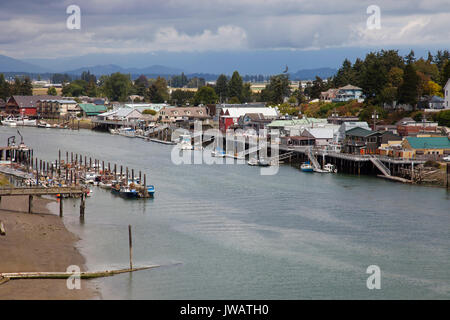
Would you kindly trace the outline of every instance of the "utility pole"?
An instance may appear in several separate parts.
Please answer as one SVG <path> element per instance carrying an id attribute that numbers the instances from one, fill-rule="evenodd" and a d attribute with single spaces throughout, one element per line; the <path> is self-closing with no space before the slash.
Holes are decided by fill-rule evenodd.
<path id="1" fill-rule="evenodd" d="M 376 131 L 376 122 L 379 117 L 379 116 L 376 110 L 375 110 L 373 114 L 372 113 L 373 125 L 373 131 Z"/>

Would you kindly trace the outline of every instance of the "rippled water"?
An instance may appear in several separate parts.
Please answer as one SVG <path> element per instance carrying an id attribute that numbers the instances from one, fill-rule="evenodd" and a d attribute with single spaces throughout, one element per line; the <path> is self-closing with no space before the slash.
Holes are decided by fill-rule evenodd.
<path id="1" fill-rule="evenodd" d="M 289 166 L 282 166 L 276 176 L 261 176 L 258 168 L 245 165 L 173 165 L 170 159 L 171 147 L 141 140 L 82 130 L 78 132 L 52 129 L 22 128 L 22 132 L 28 145 L 34 148 L 36 157 L 48 160 L 56 160 L 58 149 L 72 151 L 147 172 L 147 180 L 156 186 L 156 198 L 151 200 L 127 201 L 97 187 L 94 196 L 87 201 L 85 223 L 81 224 L 78 217 L 78 201 L 66 200 L 64 221 L 69 228 L 81 237 L 80 250 L 86 257 L 89 270 L 128 266 L 128 223 L 133 226 L 134 265 L 160 264 L 162 268 L 105 278 L 99 281 L 104 298 L 150 299 L 407 299 L 450 298 L 450 193 L 443 189 L 405 185 L 371 177 L 303 173 Z M 381 290 L 367 290 L 366 285 L 366 267 L 376 264 L 382 269 Z M 1 127 L 0 133 L 4 142 L 16 129 Z"/>

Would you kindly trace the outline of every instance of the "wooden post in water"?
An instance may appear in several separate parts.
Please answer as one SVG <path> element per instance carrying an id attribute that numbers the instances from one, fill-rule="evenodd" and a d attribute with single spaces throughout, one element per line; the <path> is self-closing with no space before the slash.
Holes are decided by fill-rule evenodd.
<path id="1" fill-rule="evenodd" d="M 117 181 L 117 166 L 118 165 L 114 164 L 114 180 Z"/>
<path id="2" fill-rule="evenodd" d="M 32 202 L 33 196 L 31 195 L 29 195 L 29 202 L 28 209 L 28 213 L 32 213 Z"/>
<path id="3" fill-rule="evenodd" d="M 144 190 L 144 198 L 147 198 L 148 197 L 148 193 L 146 181 L 146 174 L 144 174 L 144 180 L 143 184 Z"/>
<path id="4" fill-rule="evenodd" d="M 125 185 L 128 186 L 128 167 L 126 167 L 126 176 Z"/>
<path id="5" fill-rule="evenodd" d="M 131 181 L 132 179 L 132 183 L 134 183 L 134 169 L 132 169 L 131 172 L 132 176 Z"/>
<path id="6" fill-rule="evenodd" d="M 83 192 L 81 196 L 80 211 L 80 217 L 84 218 L 85 210 L 85 195 Z"/>
<path id="7" fill-rule="evenodd" d="M 122 182 L 123 171 L 123 167 L 121 164 L 120 169 L 120 182 Z"/>
<path id="8" fill-rule="evenodd" d="M 139 184 L 143 185 L 142 184 L 141 175 L 141 171 L 139 171 Z"/>
<path id="9" fill-rule="evenodd" d="M 68 151 L 66 151 L 66 165 L 68 162 Z"/>
<path id="10" fill-rule="evenodd" d="M 64 195 L 60 194 L 60 200 L 59 198 L 60 202 L 59 213 L 60 217 L 63 217 L 63 196 Z"/>
<path id="11" fill-rule="evenodd" d="M 133 269 L 132 258 L 132 236 L 131 225 L 128 226 L 129 236 L 129 251 L 130 265 L 130 269 Z"/>

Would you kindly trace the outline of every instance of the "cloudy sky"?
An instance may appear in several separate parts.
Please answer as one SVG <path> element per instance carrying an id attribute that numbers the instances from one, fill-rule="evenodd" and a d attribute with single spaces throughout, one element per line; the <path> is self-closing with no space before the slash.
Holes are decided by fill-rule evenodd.
<path id="1" fill-rule="evenodd" d="M 203 56 L 228 53 L 235 57 L 253 55 L 257 53 L 295 52 L 312 56 L 314 52 L 340 50 L 346 52 L 370 48 L 414 48 L 445 49 L 450 47 L 450 0 L 294 0 L 70 0 L 0 0 L 0 53 L 14 58 L 29 60 L 57 58 L 61 61 L 80 56 L 87 57 L 79 63 L 97 62 L 93 57 L 104 57 L 106 63 L 115 62 L 114 57 L 160 56 L 166 54 L 173 56 Z M 74 4 L 81 8 L 81 30 L 69 30 L 65 24 L 69 16 L 66 12 L 67 7 Z M 366 10 L 371 4 L 380 7 L 381 29 L 370 29 L 366 26 L 369 15 Z M 124 59 L 131 67 L 132 61 Z"/>

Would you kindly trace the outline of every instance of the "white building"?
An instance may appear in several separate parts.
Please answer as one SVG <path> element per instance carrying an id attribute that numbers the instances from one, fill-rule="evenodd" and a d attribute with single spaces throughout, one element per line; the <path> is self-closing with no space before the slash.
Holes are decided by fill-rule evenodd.
<path id="1" fill-rule="evenodd" d="M 450 80 L 449 78 L 445 86 L 444 87 L 444 92 L 445 96 L 444 103 L 444 108 L 446 109 L 450 109 Z"/>

